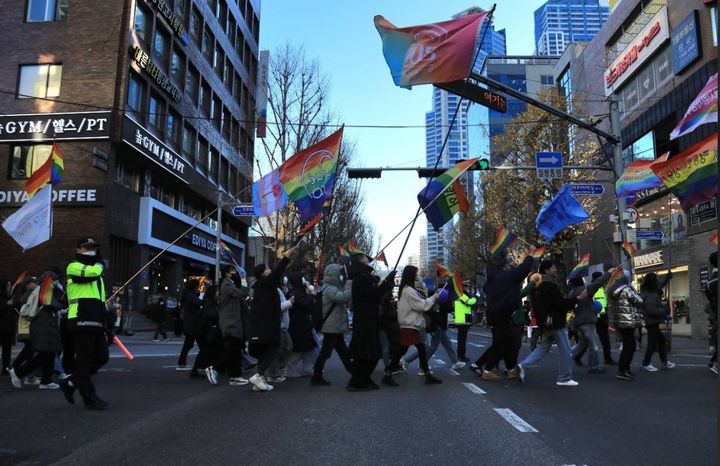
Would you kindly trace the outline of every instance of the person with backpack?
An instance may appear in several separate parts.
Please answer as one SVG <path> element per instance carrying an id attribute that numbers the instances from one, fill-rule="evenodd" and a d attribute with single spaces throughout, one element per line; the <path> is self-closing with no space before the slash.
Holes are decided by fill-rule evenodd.
<path id="1" fill-rule="evenodd" d="M 594 297 L 600 289 L 604 287 L 608 281 L 611 275 L 611 270 L 596 279 L 586 287 L 582 278 L 578 277 L 571 279 L 569 283 L 571 287 L 569 297 L 578 296 L 583 290 L 587 290 L 588 297 L 579 301 L 575 307 L 574 325 L 576 330 L 577 342 L 571 349 L 571 354 L 574 360 L 578 362 L 586 350 L 589 352 L 589 373 L 597 374 L 606 373 L 600 362 L 599 355 L 600 348 L 598 342 L 596 330 L 597 316 L 598 311 L 596 308 Z"/>
<path id="2" fill-rule="evenodd" d="M 344 334 L 349 331 L 347 319 L 347 307 L 352 298 L 352 280 L 345 280 L 343 273 L 344 267 L 338 264 L 330 264 L 325 267 L 322 287 L 316 298 L 316 303 L 320 304 L 322 310 L 320 328 L 323 338 L 320 350 L 313 367 L 313 375 L 311 379 L 311 385 L 320 386 L 326 386 L 331 384 L 323 376 L 325 364 L 332 354 L 334 349 L 346 370 L 351 374 L 352 368 L 352 362 L 349 351 L 344 339 Z"/>
<path id="3" fill-rule="evenodd" d="M 632 358 L 636 349 L 636 340 L 635 336 L 636 330 L 643 325 L 642 309 L 643 302 L 642 298 L 630 284 L 630 271 L 625 271 L 624 275 L 607 290 L 608 305 L 607 310 L 609 320 L 613 326 L 609 329 L 616 329 L 622 339 L 622 349 L 619 357 L 616 378 L 620 380 L 634 380 L 635 376 L 631 369 Z"/>
<path id="4" fill-rule="evenodd" d="M 644 276 L 640 289 L 640 293 L 643 303 L 642 308 L 648 337 L 646 350 L 642 364 L 642 369 L 648 372 L 658 372 L 657 368 L 651 364 L 651 359 L 654 352 L 658 351 L 663 370 L 668 370 L 674 368 L 675 364 L 669 361 L 667 357 L 667 343 L 664 335 L 660 330 L 659 325 L 664 322 L 669 313 L 669 307 L 666 300 L 662 298 L 662 290 L 672 278 L 672 272 L 668 271 L 668 274 L 659 280 L 655 273 L 649 273 Z"/>
<path id="5" fill-rule="evenodd" d="M 537 311 L 540 325 L 543 330 L 543 339 L 539 346 L 521 362 L 517 364 L 518 377 L 521 382 L 525 382 L 525 368 L 542 360 L 552 347 L 553 342 L 557 344 L 560 354 L 558 362 L 558 373 L 556 385 L 561 386 L 575 386 L 580 385 L 572 377 L 572 364 L 571 351 L 566 324 L 567 310 L 576 306 L 578 301 L 586 299 L 589 293 L 584 289 L 574 296 L 565 298 L 560 290 L 557 281 L 558 269 L 555 263 L 549 258 L 540 262 L 539 271 L 543 279 L 532 295 L 532 306 Z"/>
<path id="6" fill-rule="evenodd" d="M 295 378 L 313 375 L 313 364 L 316 358 L 316 341 L 313 334 L 312 318 L 314 301 L 313 296 L 308 289 L 309 285 L 301 273 L 292 273 L 288 278 L 291 289 L 290 293 L 294 299 L 289 312 L 289 321 L 288 332 L 292 341 L 292 352 L 286 364 L 285 377 Z"/>
<path id="7" fill-rule="evenodd" d="M 51 303 L 46 305 L 38 303 L 33 314 L 30 318 L 30 336 L 33 355 L 24 365 L 8 370 L 14 388 L 22 388 L 23 378 L 31 374 L 40 367 L 41 371 L 39 389 L 57 389 L 61 387 L 52 381 L 55 356 L 61 350 L 58 312 L 63 306 L 65 300 L 62 288 L 57 282 L 57 276 L 51 272 L 47 272 L 40 278 L 50 277 L 53 281 Z"/>
<path id="8" fill-rule="evenodd" d="M 201 302 L 198 295 L 199 281 L 196 279 L 192 279 L 187 282 L 181 301 L 183 331 L 184 335 L 184 340 L 178 360 L 178 364 L 176 369 L 180 371 L 189 369 L 186 367 L 188 354 L 195 344 L 195 337 L 193 330 L 195 320 L 200 312 Z"/>
<path id="9" fill-rule="evenodd" d="M 12 291 L 12 285 L 9 280 L 4 278 L 0 280 L 0 344 L 2 351 L 2 368 L 1 366 L 2 375 L 8 375 L 11 361 L 11 354 L 17 328 L 17 314 L 13 306 Z"/>
<path id="10" fill-rule="evenodd" d="M 704 291 L 708 300 L 705 310 L 708 315 L 708 323 L 709 341 L 711 348 L 711 357 L 708 365 L 711 371 L 716 375 L 720 374 L 717 361 L 718 347 L 718 253 L 715 251 L 709 255 L 709 261 L 712 267 L 712 274 Z"/>

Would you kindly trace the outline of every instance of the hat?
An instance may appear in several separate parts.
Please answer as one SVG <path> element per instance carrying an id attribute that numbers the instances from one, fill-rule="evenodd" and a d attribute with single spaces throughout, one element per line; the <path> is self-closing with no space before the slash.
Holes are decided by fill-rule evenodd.
<path id="1" fill-rule="evenodd" d="M 78 240 L 77 244 L 77 248 L 86 247 L 99 247 L 99 243 L 96 242 L 94 238 L 90 237 L 82 237 Z"/>

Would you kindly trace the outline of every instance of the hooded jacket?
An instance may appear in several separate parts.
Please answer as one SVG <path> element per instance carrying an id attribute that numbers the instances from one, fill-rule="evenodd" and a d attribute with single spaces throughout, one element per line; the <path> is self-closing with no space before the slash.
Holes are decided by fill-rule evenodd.
<path id="1" fill-rule="evenodd" d="M 281 326 L 282 314 L 280 300 L 277 290 L 282 286 L 282 277 L 289 263 L 289 258 L 283 258 L 268 276 L 259 278 L 253 285 L 253 302 L 250 314 L 250 343 L 272 346 L 279 346 L 281 338 Z"/>
<path id="2" fill-rule="evenodd" d="M 104 269 L 104 263 L 99 256 L 87 256 L 78 254 L 76 260 L 69 264 L 66 271 L 67 278 L 68 320 L 68 330 L 73 331 L 77 330 L 97 332 L 104 332 L 107 324 L 106 318 L 107 310 L 105 304 L 105 290 L 103 277 Z"/>
<path id="3" fill-rule="evenodd" d="M 436 302 L 433 297 L 425 298 L 414 288 L 410 286 L 405 286 L 399 298 L 397 307 L 398 313 L 398 321 L 401 328 L 420 330 L 425 328 L 426 324 L 424 314 L 435 306 Z"/>
<path id="4" fill-rule="evenodd" d="M 483 288 L 486 296 L 487 310 L 488 316 L 493 317 L 500 315 L 505 315 L 509 318 L 512 313 L 522 305 L 521 300 L 520 285 L 525 278 L 529 273 L 533 264 L 534 259 L 528 255 L 521 265 L 507 270 L 500 268 L 490 268 L 487 273 L 487 280 Z"/>
<path id="5" fill-rule="evenodd" d="M 221 285 L 219 300 L 219 325 L 223 336 L 228 336 L 240 339 L 245 339 L 245 322 L 247 318 L 248 308 L 247 304 L 244 299 L 245 293 L 239 288 L 235 284 L 231 279 L 224 278 Z"/>
<path id="6" fill-rule="evenodd" d="M 572 297 L 564 298 L 554 278 L 548 275 L 543 275 L 542 281 L 533 294 L 533 308 L 536 313 L 541 328 L 557 330 L 562 329 L 566 327 L 566 317 L 567 311 L 573 309 L 578 301 L 577 297 Z M 546 324 L 548 315 L 552 318 L 552 323 L 549 328 Z"/>
<path id="7" fill-rule="evenodd" d="M 294 352 L 302 352 L 311 351 L 316 346 L 314 337 L 311 317 L 313 308 L 313 296 L 307 292 L 307 288 L 300 275 L 296 274 L 289 277 L 289 281 L 293 288 L 291 292 L 294 299 L 292 306 L 289 311 L 289 322 L 288 331 L 292 341 Z"/>
<path id="8" fill-rule="evenodd" d="M 578 286 L 574 287 L 570 290 L 569 297 L 576 297 L 585 289 L 587 289 L 587 298 L 578 301 L 574 309 L 575 315 L 573 322 L 574 327 L 578 327 L 582 325 L 593 324 L 597 323 L 597 314 L 594 303 L 596 293 L 606 284 L 612 274 L 608 272 L 586 286 Z"/>
<path id="9" fill-rule="evenodd" d="M 661 291 L 667 284 L 669 280 L 668 275 L 658 278 L 658 286 L 657 290 L 649 290 L 642 287 L 640 289 L 640 295 L 643 302 L 642 307 L 642 311 L 646 326 L 647 325 L 656 325 L 664 322 L 668 309 L 662 298 Z"/>
<path id="10" fill-rule="evenodd" d="M 388 280 L 389 276 L 380 284 L 372 274 L 374 270 L 368 265 L 353 262 L 350 269 L 350 274 L 352 278 L 352 300 L 353 320 L 352 339 L 350 345 L 350 350 L 352 357 L 360 360 L 373 361 L 380 359 L 382 354 L 379 332 L 379 326 L 381 306 L 384 296 L 391 291 L 394 285 L 394 280 Z"/>
<path id="11" fill-rule="evenodd" d="M 608 294 L 608 304 L 607 311 L 609 320 L 615 328 L 622 329 L 643 327 L 643 322 L 642 313 L 640 309 L 643 303 L 641 296 L 630 286 L 626 282 L 611 290 Z"/>
<path id="12" fill-rule="evenodd" d="M 322 308 L 324 323 L 321 329 L 321 333 L 344 333 L 349 330 L 347 322 L 347 307 L 352 298 L 352 280 L 347 280 L 343 286 L 340 276 L 343 270 L 343 266 L 338 264 L 329 264 L 326 268 L 324 273 L 322 291 Z"/>

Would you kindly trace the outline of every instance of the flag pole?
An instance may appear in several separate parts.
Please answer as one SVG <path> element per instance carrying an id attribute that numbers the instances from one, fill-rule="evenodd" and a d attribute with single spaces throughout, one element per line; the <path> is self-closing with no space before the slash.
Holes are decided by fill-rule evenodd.
<path id="1" fill-rule="evenodd" d="M 464 100 L 462 91 L 459 99 L 450 124 L 439 153 L 436 154 L 435 163 L 432 174 L 428 178 L 426 186 L 423 192 L 423 197 L 425 196 L 434 177 L 434 171 L 438 168 L 440 160 L 448 141 L 459 112 Z M 399 254 L 394 269 L 397 269 L 405 249 L 408 243 L 417 219 L 424 210 L 420 206 L 409 226 L 410 229 Z M 484 30 L 472 59 L 469 72 L 471 73 L 473 69 L 482 46 L 486 34 L 489 27 Z M 483 19 L 483 23 L 480 24 L 481 30 L 485 21 L 490 22 L 497 4 L 493 4 L 493 6 L 489 12 L 487 17 Z M 463 84 L 463 91 L 467 85 L 467 79 Z M 408 227 L 406 226 L 400 233 Z M 428 206 L 433 204 L 431 202 Z"/>

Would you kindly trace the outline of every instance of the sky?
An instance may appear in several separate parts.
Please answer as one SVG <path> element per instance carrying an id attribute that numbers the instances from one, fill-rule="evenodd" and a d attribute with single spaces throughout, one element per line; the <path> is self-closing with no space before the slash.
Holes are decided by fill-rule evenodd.
<path id="1" fill-rule="evenodd" d="M 424 165 L 425 155 L 424 113 L 431 110 L 432 85 L 423 85 L 407 90 L 395 86 L 383 57 L 381 41 L 372 19 L 378 13 L 397 26 L 402 27 L 444 21 L 473 5 L 490 10 L 492 2 L 485 0 L 473 2 L 452 0 L 334 1 L 326 0 L 298 1 L 266 0 L 261 5 L 260 50 L 273 50 L 286 43 L 303 46 L 308 57 L 318 59 L 321 68 L 330 78 L 330 105 L 335 109 L 340 121 L 348 125 L 409 125 L 418 127 L 409 129 L 345 128 L 344 137 L 356 142 L 356 156 L 353 167 L 415 167 Z M 413 171 L 401 172 L 383 172 L 381 179 L 366 179 L 361 183 L 365 198 L 364 214 L 377 232 L 376 247 L 384 246 L 412 220 L 418 206 L 416 196 L 425 184 Z M 496 30 L 506 28 L 508 55 L 528 55 L 534 52 L 533 11 L 543 4 L 544 0 L 498 0 L 493 22 Z M 419 250 L 419 237 L 426 232 L 426 222 L 423 215 L 416 224 L 400 263 L 405 264 L 408 254 L 417 254 Z M 406 236 L 407 230 L 385 249 L 391 267 L 397 259 Z M 262 154 L 260 144 L 256 142 L 256 154 Z"/>

